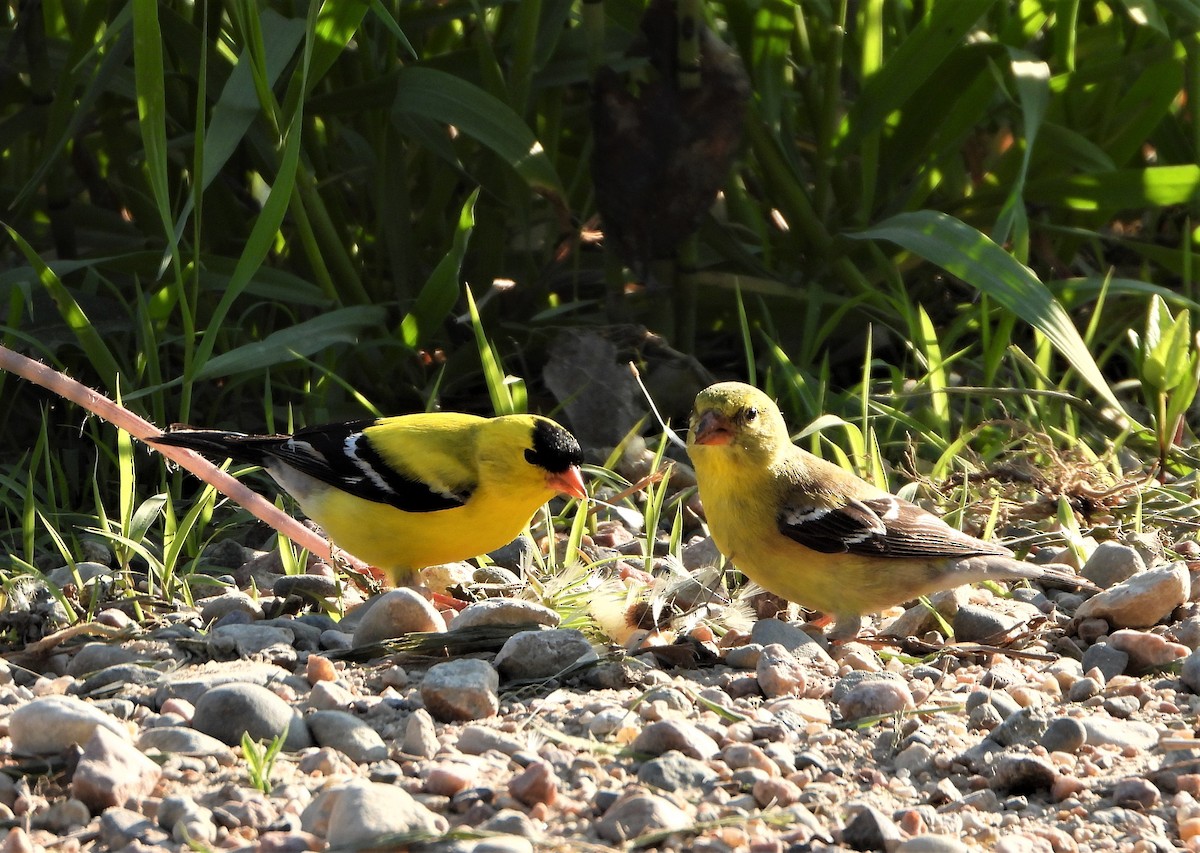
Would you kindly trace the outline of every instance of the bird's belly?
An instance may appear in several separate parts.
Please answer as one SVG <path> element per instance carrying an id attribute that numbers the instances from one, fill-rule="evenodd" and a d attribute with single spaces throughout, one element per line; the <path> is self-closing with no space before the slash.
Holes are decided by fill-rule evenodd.
<path id="1" fill-rule="evenodd" d="M 877 612 L 931 590 L 928 568 L 920 561 L 866 559 L 849 554 L 820 554 L 802 546 L 773 530 L 760 532 L 757 544 L 747 541 L 744 533 L 734 535 L 726 548 L 713 530 L 719 548 L 730 557 L 737 568 L 768 591 L 811 609 L 837 614 Z"/>
<path id="2" fill-rule="evenodd" d="M 392 572 L 394 582 L 402 583 L 408 580 L 417 568 L 470 558 L 501 547 L 516 538 L 524 528 L 536 506 L 523 513 L 514 513 L 511 508 L 501 511 L 485 502 L 472 501 L 461 507 L 424 513 L 409 513 L 384 504 L 372 505 L 370 521 L 364 518 L 362 502 L 333 491 L 301 504 L 306 513 L 321 525 L 330 539 L 338 546 L 370 564 Z"/>

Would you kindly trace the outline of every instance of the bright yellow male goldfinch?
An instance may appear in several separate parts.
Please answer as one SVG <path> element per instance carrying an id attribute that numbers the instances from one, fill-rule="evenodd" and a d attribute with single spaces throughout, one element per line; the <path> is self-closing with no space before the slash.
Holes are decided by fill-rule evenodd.
<path id="1" fill-rule="evenodd" d="M 291 435 L 261 435 L 178 427 L 148 442 L 192 449 L 212 457 L 260 464 L 337 546 L 388 573 L 395 584 L 411 583 L 419 568 L 477 556 L 507 544 L 523 531 L 535 511 L 557 493 L 587 499 L 580 469 L 582 450 L 572 434 L 550 419 L 529 414 L 488 418 L 456 413 L 421 413 L 306 428 Z"/>
<path id="2" fill-rule="evenodd" d="M 767 590 L 802 605 L 836 616 L 831 638 L 846 639 L 858 634 L 862 616 L 934 591 L 983 580 L 1045 580 L 1095 589 L 1088 581 L 1067 572 L 1018 561 L 1007 548 L 969 536 L 912 503 L 899 498 L 793 445 L 778 406 L 759 389 L 735 381 L 710 386 L 698 395 L 691 417 L 688 443 L 710 532 L 717 547 L 738 569 Z"/>

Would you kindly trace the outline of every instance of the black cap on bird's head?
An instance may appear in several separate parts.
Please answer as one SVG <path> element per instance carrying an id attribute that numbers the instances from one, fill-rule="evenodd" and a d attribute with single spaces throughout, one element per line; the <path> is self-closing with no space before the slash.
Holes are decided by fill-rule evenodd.
<path id="1" fill-rule="evenodd" d="M 560 473 L 583 462 L 581 447 L 573 435 L 567 430 L 550 420 L 540 418 L 535 421 L 532 433 L 532 448 L 525 450 L 525 457 L 527 461 L 553 473 Z"/>
<path id="2" fill-rule="evenodd" d="M 579 467 L 583 461 L 582 449 L 573 435 L 561 426 L 546 418 L 536 417 L 532 431 L 532 446 L 524 451 L 526 461 L 548 472 L 547 483 L 558 491 L 579 498 L 587 497 Z"/>

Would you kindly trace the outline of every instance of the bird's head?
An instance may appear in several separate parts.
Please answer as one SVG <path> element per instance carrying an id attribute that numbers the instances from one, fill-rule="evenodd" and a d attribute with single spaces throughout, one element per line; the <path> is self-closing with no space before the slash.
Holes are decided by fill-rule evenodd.
<path id="1" fill-rule="evenodd" d="M 583 458 L 581 447 L 575 437 L 567 430 L 549 418 L 533 415 L 512 415 L 491 419 L 485 433 L 486 439 L 481 449 L 486 465 L 489 460 L 500 466 L 510 466 L 517 469 L 500 475 L 506 480 L 524 482 L 533 477 L 551 491 L 586 500 L 587 494 L 580 468 Z"/>
<path id="2" fill-rule="evenodd" d="M 697 448 L 724 447 L 764 455 L 790 445 L 787 427 L 777 406 L 765 393 L 749 385 L 736 382 L 725 382 L 709 386 L 697 396 L 690 420 L 688 446 L 690 451 Z"/>

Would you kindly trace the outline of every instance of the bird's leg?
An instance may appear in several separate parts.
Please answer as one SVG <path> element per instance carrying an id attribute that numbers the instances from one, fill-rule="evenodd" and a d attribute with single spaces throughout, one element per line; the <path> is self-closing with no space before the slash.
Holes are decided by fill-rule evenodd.
<path id="1" fill-rule="evenodd" d="M 832 629 L 826 634 L 831 643 L 842 643 L 856 639 L 862 627 L 862 615 L 856 614 L 834 614 L 835 623 Z"/>

